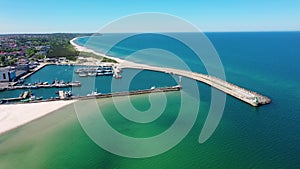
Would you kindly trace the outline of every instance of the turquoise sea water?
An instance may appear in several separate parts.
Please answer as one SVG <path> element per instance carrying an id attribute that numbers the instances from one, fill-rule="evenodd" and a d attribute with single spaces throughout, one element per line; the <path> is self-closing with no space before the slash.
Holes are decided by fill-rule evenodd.
<path id="1" fill-rule="evenodd" d="M 226 106 L 220 123 L 210 139 L 202 145 L 198 143 L 199 134 L 207 116 L 210 103 L 210 86 L 198 83 L 201 99 L 200 110 L 195 124 L 189 133 L 177 146 L 163 154 L 149 158 L 137 159 L 124 158 L 110 153 L 97 146 L 85 133 L 77 120 L 73 105 L 63 108 L 52 114 L 6 134 L 0 137 L 0 168 L 153 168 L 262 168 L 300 168 L 300 127 L 300 107 L 299 103 L 300 97 L 300 70 L 299 66 L 300 58 L 300 32 L 275 32 L 265 33 L 210 33 L 206 34 L 218 52 L 225 69 L 226 77 L 228 81 L 269 96 L 272 100 L 271 104 L 256 108 L 250 106 L 234 98 L 227 96 Z M 140 137 L 152 136 L 165 130 L 173 123 L 177 115 L 179 92 L 172 92 L 167 94 L 168 102 L 165 112 L 157 121 L 147 124 L 137 124 L 124 119 L 118 112 L 110 99 L 98 100 L 99 107 L 103 110 L 105 118 L 118 131 L 129 136 Z M 146 47 L 160 47 L 174 52 L 185 60 L 193 71 L 205 72 L 202 66 L 188 49 L 175 42 L 170 42 L 167 38 L 150 34 L 146 34 L 127 41 L 122 42 L 108 53 L 113 56 L 123 58 L 128 54 Z M 156 72 L 144 71 L 137 75 L 130 85 L 130 90 L 146 88 L 153 86 L 164 86 L 173 85 L 177 83 L 170 75 Z M 31 82 L 41 78 L 49 79 L 62 78 L 66 81 L 80 77 L 72 77 L 65 73 L 67 77 L 62 77 L 60 71 L 73 68 L 61 66 L 57 67 L 49 66 L 36 73 L 27 80 Z M 101 52 L 105 50 L 105 41 L 119 35 L 110 35 L 97 36 L 88 47 Z M 150 106 L 147 95 L 131 96 L 131 103 L 141 110 L 145 110 Z M 103 93 L 111 91 L 111 77 L 102 77 L 96 80 L 96 88 Z M 128 59 L 158 65 L 168 65 L 164 59 L 143 58 L 141 54 Z M 139 71 L 128 69 L 123 72 L 124 77 L 128 76 Z M 126 79 L 117 81 L 121 87 L 113 90 L 122 90 Z M 89 38 L 79 38 L 76 43 L 83 45 Z M 87 89 L 78 89 L 78 93 L 88 93 L 94 86 Z M 182 34 L 191 38 L 193 34 Z M 87 84 L 94 84 L 85 78 Z M 183 83 L 187 83 L 189 79 L 183 79 Z M 186 89 L 187 93 L 193 96 L 191 92 Z M 58 74 L 54 73 L 53 69 L 57 70 Z"/>

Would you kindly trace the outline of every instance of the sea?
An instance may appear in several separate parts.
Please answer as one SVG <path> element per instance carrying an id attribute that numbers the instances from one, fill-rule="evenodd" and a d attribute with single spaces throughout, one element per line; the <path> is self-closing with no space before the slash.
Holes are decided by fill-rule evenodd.
<path id="1" fill-rule="evenodd" d="M 185 78 L 180 79 L 175 75 L 166 73 L 134 69 L 123 69 L 122 79 L 115 79 L 111 76 L 91 77 L 80 77 L 73 72 L 78 66 L 66 66 L 50 65 L 45 67 L 26 79 L 25 83 L 43 82 L 56 80 L 71 81 L 81 81 L 82 87 L 77 88 L 68 88 L 63 90 L 72 90 L 74 95 L 85 95 L 94 91 L 105 93 L 136 90 L 172 86 L 176 85 L 182 81 L 183 91 L 169 92 L 164 95 L 167 101 L 160 117 L 149 123 L 138 123 L 125 118 L 115 104 L 124 104 L 125 100 L 108 98 L 96 100 L 98 111 L 87 105 L 84 109 L 92 118 L 97 116 L 101 113 L 113 128 L 121 134 L 136 138 L 145 138 L 155 136 L 171 128 L 179 114 L 182 92 L 191 100 L 187 104 L 196 100 L 200 102 L 194 123 L 185 137 L 169 150 L 157 155 L 141 158 L 133 158 L 117 155 L 96 144 L 79 121 L 76 112 L 76 105 L 69 105 L 56 111 L 51 114 L 0 136 L 0 169 L 37 168 L 51 169 L 68 168 L 76 169 L 89 168 L 122 168 L 126 169 L 141 168 L 169 168 L 250 169 L 283 169 L 300 168 L 300 77 L 300 32 L 233 32 L 219 33 L 206 33 L 200 39 L 196 38 L 198 33 L 172 33 L 177 37 L 184 37 L 199 46 L 201 50 L 209 50 L 200 46 L 204 43 L 213 45 L 215 50 L 207 54 L 218 55 L 223 67 L 218 67 L 213 62 L 203 63 L 200 57 L 184 43 L 166 35 L 150 34 L 129 35 L 119 34 L 104 34 L 100 36 L 78 38 L 75 43 L 111 56 L 145 64 L 186 69 L 201 73 L 209 73 L 208 69 L 223 70 L 226 76 L 226 80 L 237 85 L 265 95 L 273 100 L 270 104 L 258 107 L 253 107 L 239 100 L 227 95 L 224 110 L 220 121 L 212 135 L 203 143 L 198 143 L 199 136 L 210 112 L 212 88 L 208 85 Z M 152 100 L 159 93 L 129 96 L 130 103 L 137 109 L 143 112 L 151 108 Z M 57 88 L 49 89 L 31 89 L 35 95 L 50 98 L 56 96 Z M 119 140 L 110 140 L 116 148 L 126 147 L 133 152 L 145 151 L 145 147 L 130 145 L 120 145 Z M 24 90 L 13 90 L 0 92 L 0 98 L 17 97 Z M 182 110 L 185 114 L 184 120 L 188 120 L 193 107 Z M 197 83 L 196 88 L 190 89 L 188 83 Z M 121 37 L 128 37 L 112 45 L 114 41 Z M 107 140 L 107 135 L 99 135 L 100 139 Z M 183 128 L 189 124 L 183 123 Z M 147 149 L 152 150 L 150 145 Z"/>

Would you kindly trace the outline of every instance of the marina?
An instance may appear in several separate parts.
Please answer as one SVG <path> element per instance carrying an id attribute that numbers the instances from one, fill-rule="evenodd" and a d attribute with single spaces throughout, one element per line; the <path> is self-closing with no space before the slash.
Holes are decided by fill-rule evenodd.
<path id="1" fill-rule="evenodd" d="M 1 100 L 5 103 L 9 102 L 18 104 L 21 103 L 33 103 L 44 102 L 62 100 L 78 100 L 97 99 L 104 98 L 117 97 L 126 96 L 137 95 L 153 93 L 168 92 L 177 91 L 181 91 L 182 87 L 178 85 L 178 86 L 165 87 L 157 88 L 144 89 L 144 90 L 129 91 L 119 92 L 109 93 L 101 94 L 103 93 L 93 92 L 85 96 L 73 96 L 71 92 L 72 91 L 65 91 L 61 90 L 57 92 L 58 96 L 58 97 L 43 100 L 35 97 L 34 96 L 31 91 L 26 91 L 16 98 L 10 98 Z"/>
<path id="2" fill-rule="evenodd" d="M 62 82 L 58 81 L 54 81 L 52 84 L 48 84 L 48 82 L 43 82 L 42 84 L 42 82 L 34 84 L 30 84 L 18 86 L 11 86 L 7 88 L 8 90 L 25 89 L 30 89 L 47 88 L 58 88 L 75 87 L 80 87 L 81 85 L 82 84 L 78 81 L 70 82 L 66 82 L 68 83 L 61 81 Z"/>
<path id="3" fill-rule="evenodd" d="M 82 67 L 75 69 L 71 69 L 79 78 L 102 76 L 111 76 L 117 79 L 122 78 L 122 69 L 126 68 L 133 69 L 147 70 L 160 72 L 189 78 L 204 83 L 213 87 L 244 102 L 256 107 L 257 106 L 264 105 L 270 103 L 271 99 L 256 92 L 251 91 L 228 82 L 223 80 L 216 77 L 189 71 L 170 68 L 158 67 L 141 64 L 133 63 L 126 63 L 125 63 L 108 66 L 98 65 L 100 66 L 88 66 Z M 14 90 L 21 89 L 25 90 L 29 89 L 50 88 L 64 88 L 81 87 L 82 85 L 80 81 L 67 82 L 55 80 L 50 84 L 47 82 L 41 82 L 30 84 L 30 83 L 19 85 L 16 83 L 5 88 L 5 90 Z M 45 64 L 38 69 L 30 73 L 32 74 L 37 71 L 46 66 Z M 15 98 L 9 101 L 16 100 L 22 100 Z M 89 95 L 95 96 L 95 92 L 93 95 L 92 93 Z M 78 97 L 86 97 L 86 95 Z M 57 66 L 56 64 L 51 66 Z M 64 98 L 63 96 L 59 98 Z"/>
<path id="4" fill-rule="evenodd" d="M 114 71 L 113 66 L 95 66 L 91 67 L 79 68 L 74 71 L 77 75 L 78 73 L 80 77 L 87 77 L 91 76 L 89 77 L 100 76 L 112 76 L 114 75 Z"/>

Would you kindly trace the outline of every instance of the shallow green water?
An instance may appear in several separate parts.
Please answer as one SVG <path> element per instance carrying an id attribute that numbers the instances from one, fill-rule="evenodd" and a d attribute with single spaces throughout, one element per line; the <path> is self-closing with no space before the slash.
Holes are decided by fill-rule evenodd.
<path id="1" fill-rule="evenodd" d="M 299 101 L 300 97 L 299 78 L 300 73 L 299 64 L 299 44 L 300 32 L 288 33 L 218 33 L 209 35 L 219 54 L 224 65 L 228 81 L 269 96 L 273 100 L 270 105 L 254 108 L 234 98 L 227 96 L 226 104 L 223 116 L 218 127 L 211 137 L 203 144 L 198 144 L 198 138 L 208 114 L 210 98 L 210 86 L 198 83 L 201 97 L 200 110 L 195 124 L 189 133 L 177 146 L 162 154 L 150 158 L 136 159 L 125 158 L 111 154 L 98 146 L 85 134 L 78 121 L 72 105 L 64 108 L 50 115 L 4 135 L 0 136 L 0 168 L 7 169 L 30 168 L 81 168 L 190 168 L 224 168 L 243 169 L 247 168 L 264 169 L 300 168 L 300 127 L 300 110 Z M 178 92 L 169 93 L 167 111 L 155 122 L 141 125 L 126 120 L 117 111 L 110 100 L 99 100 L 99 104 L 104 113 L 105 117 L 111 125 L 120 132 L 130 136 L 141 137 L 152 136 L 165 130 L 173 123 L 177 115 Z M 162 73 L 144 71 L 134 79 L 130 85 L 132 90 L 149 88 L 154 85 L 159 86 L 169 86 L 177 83 L 169 76 Z M 150 106 L 147 95 L 131 97 L 132 103 L 138 110 L 146 110 Z M 98 92 L 110 92 L 110 79 L 99 79 Z M 120 91 L 123 91 L 123 87 L 127 77 L 134 71 L 130 70 L 124 70 L 124 79 L 119 81 Z M 184 85 L 184 90 L 193 96 L 193 91 Z M 183 78 L 183 85 L 187 84 L 188 79 Z M 98 113 L 93 111 L 86 107 L 87 112 Z M 39 77 L 38 72 L 32 78 Z M 159 42 L 154 38 L 154 44 Z M 140 151 L 137 147 L 133 151 Z"/>
<path id="2" fill-rule="evenodd" d="M 134 159 L 121 157 L 110 153 L 104 150 L 97 145 L 88 137 L 79 124 L 73 105 L 67 106 L 45 117 L 6 134 L 0 137 L 0 168 L 6 169 L 25 168 L 47 168 L 51 169 L 56 168 L 141 168 L 276 168 L 279 166 L 283 168 L 294 168 L 297 164 L 297 156 L 291 158 L 291 154 L 297 152 L 297 149 L 286 151 L 280 147 L 285 141 L 281 138 L 277 138 L 278 134 L 272 132 L 270 128 L 261 128 L 264 124 L 265 117 L 261 114 L 261 110 L 258 110 L 247 105 L 232 98 L 228 98 L 228 102 L 237 107 L 226 108 L 223 118 L 216 131 L 210 139 L 203 144 L 198 144 L 198 137 L 207 115 L 208 105 L 203 101 L 195 125 L 187 136 L 176 146 L 165 153 L 150 158 Z M 179 106 L 175 106 L 180 102 L 179 92 L 171 92 L 167 94 L 168 102 L 167 107 L 162 116 L 152 123 L 144 124 L 136 124 L 127 120 L 115 111 L 115 107 L 110 99 L 102 99 L 97 102 L 107 121 L 118 131 L 129 136 L 136 137 L 149 137 L 162 132 L 172 125 L 177 116 Z M 149 108 L 148 95 L 131 96 L 131 101 L 133 105 L 146 105 L 142 108 Z M 93 112 L 91 118 L 98 115 L 98 112 L 94 112 L 86 107 L 87 112 Z M 132 149 L 138 151 L 137 147 L 132 146 Z M 242 113 L 239 108 L 244 108 Z M 285 139 L 290 141 L 290 137 Z M 264 136 L 268 134 L 269 138 Z M 277 141 L 280 139 L 284 141 Z"/>
<path id="3" fill-rule="evenodd" d="M 163 165 L 170 167 L 175 167 L 179 164 L 174 164 L 173 160 L 177 158 L 185 159 L 187 157 L 182 157 L 182 148 L 172 150 L 166 153 L 153 158 L 137 159 L 129 159 L 114 155 L 102 149 L 93 142 L 84 132 L 79 123 L 74 109 L 74 105 L 69 105 L 39 120 L 33 122 L 18 129 L 1 136 L 0 141 L 0 168 L 140 168 L 141 164 L 145 168 L 151 168 Z M 177 116 L 180 105 L 180 92 L 171 92 L 166 95 L 168 99 L 167 107 L 162 115 L 158 119 L 151 123 L 143 124 L 133 123 L 127 120 L 117 113 L 116 109 L 112 103 L 111 99 L 101 99 L 97 102 L 106 119 L 115 129 L 123 134 L 133 137 L 148 137 L 156 135 L 162 132 L 172 125 Z M 149 95 L 131 96 L 131 101 L 133 105 L 138 105 L 137 109 L 142 109 L 146 110 L 150 106 L 148 101 Z M 94 112 L 90 118 L 95 118 L 92 116 L 97 116 L 99 112 Z M 86 112 L 94 111 L 87 107 Z M 84 105 L 88 103 L 93 101 L 84 101 Z M 193 140 L 194 144 L 197 145 L 197 140 Z M 187 165 L 188 161 L 181 165 Z M 189 145 L 190 149 L 190 142 L 184 144 Z M 191 103 L 194 100 L 190 98 Z M 143 108 L 139 105 L 145 105 Z M 133 151 L 136 148 L 132 147 Z"/>

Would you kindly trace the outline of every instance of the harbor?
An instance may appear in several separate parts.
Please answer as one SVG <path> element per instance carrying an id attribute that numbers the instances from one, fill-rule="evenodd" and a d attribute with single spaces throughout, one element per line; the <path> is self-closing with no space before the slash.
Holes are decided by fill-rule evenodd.
<path id="1" fill-rule="evenodd" d="M 271 99 L 258 93 L 238 86 L 223 80 L 216 77 L 189 71 L 176 69 L 172 68 L 158 67 L 141 64 L 123 62 L 125 63 L 116 64 L 107 66 L 103 65 L 85 66 L 80 67 L 76 68 L 76 66 L 66 66 L 48 65 L 50 66 L 62 69 L 69 68 L 64 70 L 71 71 L 68 73 L 72 76 L 73 73 L 77 78 L 76 81 L 67 82 L 55 80 L 50 84 L 47 82 L 40 82 L 18 85 L 16 83 L 7 87 L 6 90 L 25 90 L 32 89 L 55 88 L 80 88 L 82 85 L 81 80 L 88 81 L 89 77 L 112 77 L 116 79 L 122 79 L 122 69 L 131 69 L 146 70 L 164 73 L 168 75 L 175 75 L 185 77 L 204 83 L 213 87 L 248 104 L 254 106 L 258 106 L 267 104 L 271 102 Z M 31 75 L 45 67 L 47 69 L 47 65 L 43 65 L 38 68 L 29 74 Z M 87 94 L 80 94 L 80 97 L 76 94 L 78 98 L 85 98 Z M 27 75 L 26 76 L 21 78 L 28 78 L 31 76 Z M 50 99 L 55 98 L 55 96 L 49 97 L 47 98 Z M 101 98 L 106 96 L 98 96 Z M 14 100 L 21 100 L 19 99 L 11 99 Z M 145 90 L 145 87 L 141 88 Z M 107 91 L 106 93 L 112 93 Z M 69 78 L 68 80 L 73 80 Z"/>
<path id="2" fill-rule="evenodd" d="M 48 82 L 40 82 L 32 84 L 19 85 L 11 86 L 10 86 L 6 89 L 8 90 L 25 89 L 30 89 L 47 88 L 59 88 L 76 87 L 80 87 L 81 85 L 82 84 L 78 81 L 71 82 L 67 82 L 59 81 L 56 80 L 51 83 L 53 84 L 49 84 Z"/>
<path id="3" fill-rule="evenodd" d="M 74 71 L 74 73 L 79 74 L 80 77 L 97 76 L 110 76 L 114 75 L 114 73 L 113 66 L 93 66 L 89 67 L 79 68 Z"/>
<path id="4" fill-rule="evenodd" d="M 6 103 L 8 102 L 17 104 L 22 103 L 35 103 L 52 101 L 63 100 L 78 100 L 97 99 L 104 98 L 117 97 L 126 96 L 137 95 L 153 93 L 170 92 L 175 91 L 179 91 L 183 88 L 179 85 L 175 86 L 167 87 L 156 88 L 153 88 L 141 90 L 131 91 L 117 92 L 111 93 L 107 93 L 101 94 L 103 93 L 92 92 L 92 93 L 85 96 L 73 96 L 73 94 L 69 91 L 65 91 L 61 90 L 57 92 L 58 96 L 54 98 L 46 99 L 43 100 L 39 98 L 34 97 L 34 96 L 31 91 L 26 91 L 19 96 L 20 97 L 4 99 L 2 100 L 5 104 Z"/>

